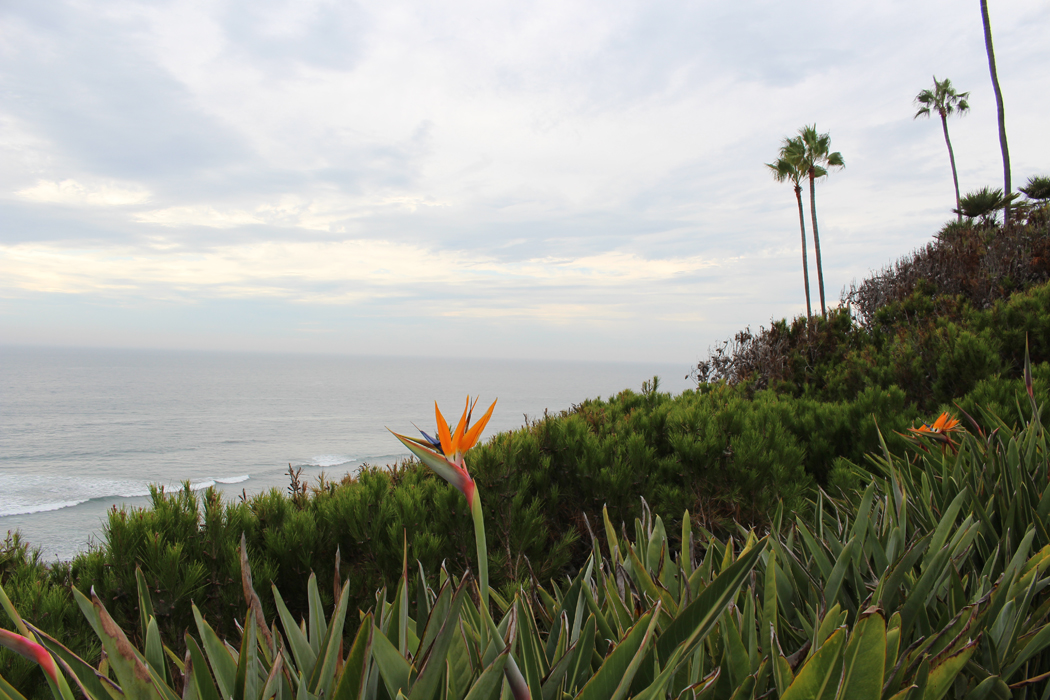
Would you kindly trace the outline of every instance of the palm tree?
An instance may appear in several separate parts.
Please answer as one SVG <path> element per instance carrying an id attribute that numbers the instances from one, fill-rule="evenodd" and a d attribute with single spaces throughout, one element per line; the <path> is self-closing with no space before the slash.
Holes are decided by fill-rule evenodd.
<path id="1" fill-rule="evenodd" d="M 1010 223 L 1010 210 L 1011 178 L 1009 156 L 1005 126 L 1003 99 L 997 76 L 988 9 L 986 0 L 980 0 L 982 15 L 987 56 L 997 105 L 999 136 L 1003 160 L 1004 174 L 1004 190 L 1007 203 L 1004 212 L 1004 226 Z"/>
<path id="2" fill-rule="evenodd" d="M 815 125 L 800 128 L 798 139 L 802 142 L 800 152 L 791 152 L 791 156 L 797 158 L 796 166 L 803 172 L 808 174 L 810 186 L 811 219 L 815 246 L 818 286 L 821 304 L 822 315 L 826 315 L 825 297 L 815 200 L 815 180 L 827 176 L 829 167 L 844 168 L 844 161 L 840 153 L 830 151 L 830 133 L 819 134 Z"/>
<path id="3" fill-rule="evenodd" d="M 961 115 L 969 111 L 967 99 L 969 92 L 957 93 L 951 84 L 949 78 L 939 82 L 934 75 L 934 90 L 924 89 L 916 96 L 915 101 L 920 107 L 913 118 L 929 117 L 933 111 L 940 115 L 944 136 L 949 154 L 955 190 L 957 210 L 961 208 L 959 187 L 953 149 L 950 141 L 947 124 L 947 117 L 957 112 Z M 959 222 L 963 216 L 959 214 Z"/>
<path id="4" fill-rule="evenodd" d="M 800 223 L 804 280 L 807 309 L 807 319 L 812 317 L 811 301 L 807 254 L 807 244 L 805 232 L 801 180 L 806 174 L 794 164 L 800 159 L 795 154 L 805 150 L 800 138 L 791 139 L 785 138 L 780 150 L 778 159 L 773 163 L 766 163 L 777 182 L 791 181 L 793 185 L 798 207 Z"/>
<path id="5" fill-rule="evenodd" d="M 988 186 L 984 188 L 970 192 L 961 199 L 960 207 L 956 211 L 961 216 L 965 216 L 972 221 L 975 218 L 980 218 L 985 226 L 994 223 L 995 212 L 1006 207 L 1007 202 L 1001 189 L 992 189 Z"/>

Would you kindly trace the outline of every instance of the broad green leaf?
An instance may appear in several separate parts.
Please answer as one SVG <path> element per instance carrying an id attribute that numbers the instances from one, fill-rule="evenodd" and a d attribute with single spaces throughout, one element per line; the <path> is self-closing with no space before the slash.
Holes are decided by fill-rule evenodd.
<path id="1" fill-rule="evenodd" d="M 864 612 L 854 627 L 844 653 L 844 672 L 837 696 L 841 700 L 880 700 L 882 692 L 886 657 L 886 622 L 880 611 L 874 610 Z"/>
<path id="2" fill-rule="evenodd" d="M 1 674 L 0 676 L 0 700 L 25 700 L 27 699 L 5 680 Z"/>
<path id="3" fill-rule="evenodd" d="M 140 700 L 159 700 L 163 697 L 156 687 L 144 663 L 138 656 L 124 633 L 115 622 L 92 590 L 91 600 L 102 632 L 100 639 L 109 659 L 110 664 L 125 695 Z"/>
<path id="4" fill-rule="evenodd" d="M 781 700 L 822 700 L 826 693 L 833 692 L 839 681 L 842 667 L 841 655 L 846 635 L 845 629 L 840 628 L 833 633 L 815 655 L 809 658 L 799 671 L 785 693 L 781 696 Z"/>
<path id="5" fill-rule="evenodd" d="M 191 657 L 191 670 L 200 700 L 220 700 L 220 694 L 208 666 L 204 653 L 190 634 L 186 632 L 184 639 Z"/>
<path id="6" fill-rule="evenodd" d="M 493 663 L 488 666 L 471 688 L 465 700 L 489 700 L 502 683 L 504 675 L 504 668 L 509 658 L 509 650 L 497 656 Z"/>
<path id="7" fill-rule="evenodd" d="M 228 700 L 233 697 L 236 676 L 237 662 L 218 636 L 205 620 L 195 605 L 191 605 L 197 624 L 203 647 L 215 677 L 218 687 L 224 698 Z"/>
<path id="8" fill-rule="evenodd" d="M 605 660 L 601 667 L 579 693 L 578 700 L 620 700 L 626 697 L 639 667 L 646 655 L 658 622 L 660 610 L 660 602 L 653 610 L 641 617 L 625 638 Z"/>
<path id="9" fill-rule="evenodd" d="M 722 666 L 728 669 L 730 683 L 734 686 L 741 684 L 750 674 L 751 669 L 747 651 L 741 639 L 738 624 L 731 610 L 726 610 L 721 619 L 720 626 L 724 647 L 724 659 Z"/>
<path id="10" fill-rule="evenodd" d="M 282 675 L 282 671 L 284 663 L 284 656 L 283 649 L 277 651 L 274 658 L 274 661 L 266 680 L 260 697 L 263 700 L 268 700 L 281 692 L 280 686 L 283 680 Z"/>
<path id="11" fill-rule="evenodd" d="M 388 637 L 376 628 L 373 633 L 372 653 L 378 667 L 381 676 L 391 696 L 395 698 L 398 692 L 409 692 L 410 665 L 392 644 Z"/>
<path id="12" fill-rule="evenodd" d="M 961 490 L 955 497 L 950 505 L 941 518 L 933 534 L 930 544 L 930 550 L 934 552 L 940 551 L 946 541 L 949 534 L 956 530 L 955 523 L 960 510 L 970 495 L 966 490 Z"/>
<path id="13" fill-rule="evenodd" d="M 543 679 L 542 686 L 542 696 L 543 700 L 549 700 L 560 697 L 559 690 L 562 686 L 563 681 L 570 668 L 575 668 L 574 663 L 576 659 L 575 651 L 575 647 L 570 647 L 554 664 L 548 675 Z"/>
<path id="14" fill-rule="evenodd" d="M 43 646 L 55 657 L 65 662 L 73 672 L 79 685 L 83 685 L 89 697 L 106 698 L 108 694 L 97 670 L 66 647 L 56 640 L 32 625 L 27 623 L 28 628 L 39 642 Z"/>
<path id="15" fill-rule="evenodd" d="M 955 653 L 940 661 L 937 665 L 930 668 L 922 700 L 941 700 L 951 687 L 956 677 L 976 650 L 979 640 L 974 640 Z"/>
<path id="16" fill-rule="evenodd" d="M 1018 655 L 1015 656 L 1011 664 L 1003 675 L 1004 679 L 1009 680 L 1023 664 L 1047 647 L 1050 643 L 1050 623 L 1040 628 L 1039 631 L 1030 637 L 1028 642 Z"/>
<path id="17" fill-rule="evenodd" d="M 810 655 L 811 656 L 819 649 L 835 630 L 839 629 L 844 623 L 847 616 L 847 611 L 841 609 L 840 604 L 836 603 L 828 611 L 820 622 Z"/>
<path id="18" fill-rule="evenodd" d="M 789 662 L 783 655 L 778 653 L 776 657 L 775 664 L 773 668 L 774 681 L 779 695 L 782 696 L 794 680 L 794 675 Z"/>
<path id="19" fill-rule="evenodd" d="M 566 691 L 573 695 L 576 689 L 586 684 L 589 679 L 591 658 L 595 648 L 596 616 L 592 613 L 588 618 L 583 630 L 576 643 L 575 660 L 566 678 Z"/>
<path id="20" fill-rule="evenodd" d="M 670 658 L 679 645 L 689 640 L 690 645 L 702 640 L 718 621 L 725 609 L 735 597 L 744 581 L 758 562 L 768 542 L 768 538 L 763 538 L 758 544 L 743 554 L 723 571 L 694 601 L 679 613 L 658 639 L 655 646 L 656 653 L 663 659 Z M 649 678 L 643 678 L 646 687 L 652 682 L 651 669 L 642 671 L 642 676 L 649 674 Z"/>
<path id="21" fill-rule="evenodd" d="M 145 657 L 147 661 L 168 686 L 172 683 L 165 660 L 165 656 L 158 625 L 156 619 L 151 615 L 147 627 L 145 650 Z"/>
<path id="22" fill-rule="evenodd" d="M 1014 697 L 1009 687 L 999 676 L 989 676 L 976 686 L 966 695 L 964 700 L 1010 700 Z"/>
<path id="23" fill-rule="evenodd" d="M 620 553 L 618 540 L 615 529 L 612 524 L 609 518 L 607 507 L 603 505 L 602 514 L 603 512 L 603 520 L 607 542 L 610 552 L 610 557 L 614 566 L 620 563 L 622 559 Z"/>

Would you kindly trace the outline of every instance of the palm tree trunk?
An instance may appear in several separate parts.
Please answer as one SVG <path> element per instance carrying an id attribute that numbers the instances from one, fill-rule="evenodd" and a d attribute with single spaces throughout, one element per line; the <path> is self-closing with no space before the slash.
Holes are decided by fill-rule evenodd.
<path id="1" fill-rule="evenodd" d="M 956 210 L 959 223 L 962 221 L 961 204 L 957 173 L 953 150 L 949 137 L 945 114 L 941 113 L 942 124 L 945 140 L 948 148 L 954 183 L 956 200 L 957 205 Z"/>
<path id="2" fill-rule="evenodd" d="M 809 169 L 811 209 L 811 219 L 814 237 L 819 294 L 821 306 L 822 315 L 826 315 L 826 311 L 824 287 L 822 272 L 822 265 L 816 212 L 815 207 L 815 173 L 813 169 Z"/>
<path id="3" fill-rule="evenodd" d="M 997 104 L 999 135 L 1004 167 L 1004 191 L 1007 203 L 1004 212 L 1004 225 L 1009 224 L 1010 214 L 1011 177 L 1009 156 L 1005 126 L 1003 99 L 997 76 L 988 9 L 986 0 L 980 0 L 986 48 L 989 64 L 990 72 Z"/>
<path id="4" fill-rule="evenodd" d="M 812 318 L 810 287 L 808 271 L 807 248 L 807 242 L 805 234 L 804 221 L 804 213 L 801 193 L 802 189 L 800 185 L 796 184 L 794 188 L 797 200 L 799 212 L 802 249 L 802 257 L 806 300 L 807 308 L 807 319 Z"/>

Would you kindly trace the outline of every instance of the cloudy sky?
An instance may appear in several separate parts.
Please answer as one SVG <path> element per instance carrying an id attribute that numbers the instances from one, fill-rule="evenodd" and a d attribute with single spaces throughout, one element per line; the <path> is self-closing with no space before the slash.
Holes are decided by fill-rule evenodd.
<path id="1" fill-rule="evenodd" d="M 847 166 L 818 185 L 817 201 L 828 298 L 837 300 L 845 286 L 926 242 L 951 215 L 954 198 L 946 150 L 938 121 L 913 120 L 913 97 L 937 75 L 970 92 L 971 114 L 949 121 L 963 191 L 1003 183 L 994 107 L 977 0 L 842 2 L 607 0 L 472 1 L 158 0 L 0 0 L 0 343 L 493 357 L 693 362 L 738 329 L 804 311 L 797 212 L 791 187 L 775 183 L 765 169 L 783 138 L 809 122 L 830 133 Z M 1015 182 L 1050 172 L 1050 5 L 1044 0 L 990 1 Z"/>

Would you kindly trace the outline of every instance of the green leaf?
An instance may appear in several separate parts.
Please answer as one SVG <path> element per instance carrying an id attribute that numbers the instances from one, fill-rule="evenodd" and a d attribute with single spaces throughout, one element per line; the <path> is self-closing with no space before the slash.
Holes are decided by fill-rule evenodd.
<path id="1" fill-rule="evenodd" d="M 592 678 L 583 688 L 578 696 L 578 700 L 619 700 L 626 697 L 639 667 L 648 650 L 648 646 L 655 632 L 659 617 L 660 602 L 654 609 L 642 617 L 628 633 L 625 639 L 615 648 Z"/>
<path id="2" fill-rule="evenodd" d="M 965 696 L 964 700 L 1010 700 L 1014 697 L 1009 687 L 999 676 L 989 676 L 982 681 Z"/>
<path id="3" fill-rule="evenodd" d="M 381 676 L 391 696 L 395 698 L 398 692 L 408 692 L 411 668 L 409 663 L 398 651 L 386 635 L 376 628 L 373 633 L 372 653 L 378 667 Z"/>
<path id="4" fill-rule="evenodd" d="M 372 635 L 374 630 L 373 616 L 370 611 L 362 620 L 344 665 L 342 675 L 339 680 L 333 700 L 363 700 L 368 672 L 368 664 L 371 654 Z"/>
<path id="5" fill-rule="evenodd" d="M 255 618 L 249 609 L 246 621 L 238 662 L 235 673 L 235 679 L 233 700 L 253 700 L 258 696 L 257 653 L 257 636 Z"/>
<path id="6" fill-rule="evenodd" d="M 886 654 L 886 622 L 880 611 L 870 609 L 861 615 L 850 636 L 844 655 L 844 672 L 837 696 L 841 700 L 879 700 L 882 693 Z"/>
<path id="7" fill-rule="evenodd" d="M 171 680 L 166 662 L 158 625 L 155 617 L 151 616 L 148 623 L 147 628 L 145 651 L 145 657 L 147 661 L 156 673 L 163 678 L 165 683 L 171 685 Z"/>
<path id="8" fill-rule="evenodd" d="M 489 700 L 502 683 L 505 666 L 509 658 L 509 649 L 498 655 L 495 659 L 484 671 L 473 685 L 465 700 Z"/>
<path id="9" fill-rule="evenodd" d="M 320 651 L 320 645 L 327 632 L 327 626 L 325 621 L 323 605 L 320 597 L 315 573 L 311 573 L 308 582 L 308 616 L 307 620 L 310 646 L 316 656 Z M 311 669 L 300 667 L 301 671 L 308 673 Z"/>
<path id="10" fill-rule="evenodd" d="M 161 700 L 162 696 L 156 687 L 143 661 L 139 657 L 124 633 L 111 617 L 96 595 L 92 592 L 91 600 L 102 632 L 100 639 L 108 657 L 111 666 L 125 695 L 140 700 Z"/>
<path id="11" fill-rule="evenodd" d="M 824 644 L 802 667 L 785 693 L 781 696 L 781 700 L 819 700 L 836 688 L 841 674 L 841 655 L 846 635 L 845 630 L 840 628 L 833 633 Z"/>
<path id="12" fill-rule="evenodd" d="M 5 680 L 1 674 L 0 676 L 0 700 L 25 700 L 27 699 Z"/>
<path id="13" fill-rule="evenodd" d="M 57 658 L 61 659 L 70 667 L 79 683 L 89 693 L 89 697 L 106 698 L 108 694 L 103 685 L 99 672 L 93 667 L 59 642 L 34 626 L 27 623 L 28 628 L 39 642 L 43 646 Z"/>
<path id="14" fill-rule="evenodd" d="M 205 620 L 196 606 L 191 605 L 197 623 L 199 634 L 219 688 L 224 698 L 228 700 L 233 697 L 236 678 L 237 663 L 222 641 Z"/>
<path id="15" fill-rule="evenodd" d="M 312 671 L 316 663 L 316 653 L 311 646 L 309 641 L 302 631 L 285 604 L 276 586 L 271 587 L 278 614 L 298 670 L 303 674 Z"/>
<path id="16" fill-rule="evenodd" d="M 317 695 L 326 697 L 330 695 L 336 668 L 341 650 L 342 634 L 346 615 L 349 593 L 349 587 L 344 585 L 341 595 L 325 633 L 325 637 L 319 649 L 319 659 L 320 663 L 316 663 L 308 685 L 308 690 Z"/>
<path id="17" fill-rule="evenodd" d="M 957 652 L 949 656 L 930 668 L 925 690 L 922 700 L 941 700 L 951 687 L 956 677 L 976 650 L 979 640 L 973 640 Z"/>
<path id="18" fill-rule="evenodd" d="M 655 646 L 656 653 L 663 659 L 670 658 L 678 646 L 687 641 L 692 645 L 703 639 L 715 625 L 728 605 L 735 597 L 744 581 L 758 562 L 768 542 L 768 538 L 763 538 L 755 546 L 743 553 L 731 564 L 683 610 L 679 614 L 658 639 Z M 645 684 L 651 683 L 651 676 Z"/>
<path id="19" fill-rule="evenodd" d="M 184 639 L 191 658 L 192 673 L 200 700 L 220 700 L 220 693 L 210 672 L 204 653 L 189 633 L 185 634 Z"/>
<path id="20" fill-rule="evenodd" d="M 155 615 L 151 599 L 145 579 L 141 569 L 140 565 L 136 564 L 135 573 L 139 606 L 139 615 L 141 634 L 141 639 L 146 639 L 148 635 L 149 619 Z"/>
<path id="21" fill-rule="evenodd" d="M 467 588 L 466 581 L 459 586 L 454 596 L 448 613 L 433 643 L 421 660 L 417 660 L 417 664 L 421 664 L 421 669 L 408 697 L 412 700 L 429 700 L 435 696 L 440 688 L 441 677 L 445 670 L 447 657 L 460 620 L 460 611 Z"/>
<path id="22" fill-rule="evenodd" d="M 848 566 L 853 563 L 853 552 L 857 540 L 857 536 L 853 536 L 844 546 L 828 578 L 823 592 L 826 603 L 829 607 L 837 603 L 843 579 L 847 571 Z"/>

